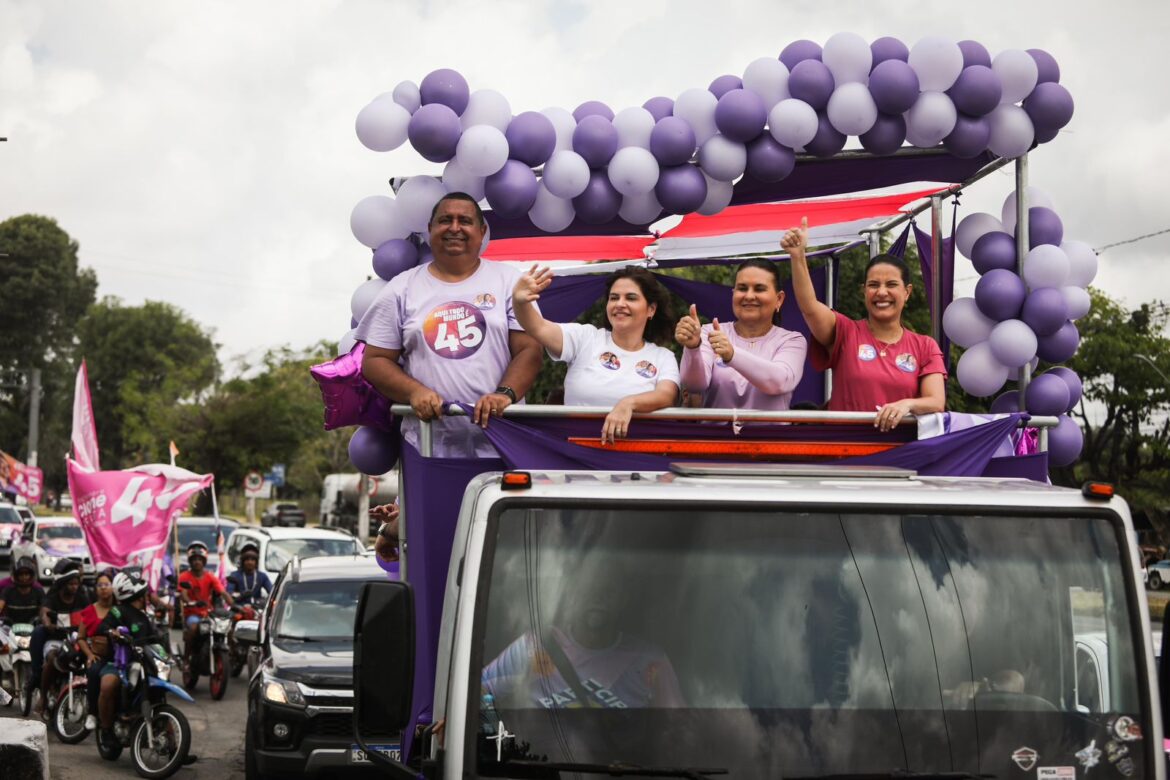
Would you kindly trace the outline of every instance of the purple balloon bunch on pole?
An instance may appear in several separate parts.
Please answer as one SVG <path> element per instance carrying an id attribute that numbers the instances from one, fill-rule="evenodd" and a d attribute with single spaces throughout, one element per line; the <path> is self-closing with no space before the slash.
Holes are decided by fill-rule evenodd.
<path id="1" fill-rule="evenodd" d="M 1040 362 L 1057 365 L 1074 357 L 1081 339 L 1074 321 L 1088 314 L 1091 302 L 1087 288 L 1097 273 L 1097 256 L 1087 243 L 1064 237 L 1063 225 L 1047 195 L 1032 186 L 1027 189 L 1029 250 L 1020 262 L 1016 248 L 1016 193 L 1006 199 L 1000 217 L 984 213 L 970 214 L 959 223 L 955 236 L 957 249 L 969 259 L 980 276 L 974 296 L 954 300 L 943 315 L 943 329 L 952 341 L 965 349 L 956 369 L 959 384 L 971 395 L 988 397 L 1000 392 L 1009 379 L 1016 379 L 1024 365 L 1036 369 Z M 1018 391 L 1009 391 L 996 398 L 991 409 L 998 412 L 1023 410 L 1035 415 L 1061 417 L 1060 426 L 1049 433 L 1049 459 L 1054 466 L 1073 463 L 1082 448 L 1080 431 L 1068 413 L 1081 401 L 1081 380 L 1068 368 L 1057 366 L 1032 377 L 1021 402 Z"/>

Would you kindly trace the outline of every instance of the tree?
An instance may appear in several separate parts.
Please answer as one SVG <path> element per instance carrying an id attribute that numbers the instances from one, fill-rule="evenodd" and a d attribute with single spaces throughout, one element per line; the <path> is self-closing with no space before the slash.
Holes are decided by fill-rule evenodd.
<path id="1" fill-rule="evenodd" d="M 86 358 L 103 469 L 110 469 L 163 460 L 169 438 L 174 438 L 179 404 L 200 401 L 219 376 L 221 369 L 210 333 L 172 304 L 149 301 L 140 306 L 126 307 L 117 299 L 108 297 L 93 306 L 78 325 L 78 356 Z"/>

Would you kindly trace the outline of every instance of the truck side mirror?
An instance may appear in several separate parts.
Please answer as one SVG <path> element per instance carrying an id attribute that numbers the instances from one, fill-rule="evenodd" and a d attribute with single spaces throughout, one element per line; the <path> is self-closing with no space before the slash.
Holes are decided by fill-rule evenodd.
<path id="1" fill-rule="evenodd" d="M 413 591 L 408 583 L 397 581 L 367 582 L 363 587 L 358 604 L 355 623 L 353 663 L 355 676 L 354 719 L 354 738 L 370 759 L 397 777 L 417 779 L 417 774 L 404 765 L 367 746 L 363 734 L 398 734 L 406 729 L 410 722 L 415 658 L 415 632 Z"/>
<path id="2" fill-rule="evenodd" d="M 237 641 L 243 644 L 259 644 L 259 621 L 255 620 L 241 620 L 236 623 L 235 630 L 235 637 Z"/>

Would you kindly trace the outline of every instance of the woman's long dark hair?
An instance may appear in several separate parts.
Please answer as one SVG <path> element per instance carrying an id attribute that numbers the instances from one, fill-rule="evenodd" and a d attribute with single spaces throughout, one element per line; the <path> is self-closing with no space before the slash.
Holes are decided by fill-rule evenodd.
<path id="1" fill-rule="evenodd" d="M 614 272 L 606 279 L 605 298 L 607 300 L 613 285 L 620 279 L 629 279 L 637 284 L 648 304 L 656 307 L 655 314 L 647 322 L 644 328 L 643 337 L 646 341 L 662 345 L 673 337 L 674 319 L 671 309 L 669 296 L 665 289 L 652 274 L 643 268 L 635 267 L 625 267 Z M 607 316 L 605 322 L 606 329 L 612 329 Z"/>
<path id="2" fill-rule="evenodd" d="M 735 270 L 735 278 L 743 270 L 749 268 L 755 268 L 760 269 L 772 275 L 774 288 L 778 292 L 783 292 L 783 287 L 779 270 L 774 262 L 762 258 L 751 258 L 739 264 Z M 772 315 L 772 324 L 777 327 L 781 326 L 781 315 L 778 308 Z"/>

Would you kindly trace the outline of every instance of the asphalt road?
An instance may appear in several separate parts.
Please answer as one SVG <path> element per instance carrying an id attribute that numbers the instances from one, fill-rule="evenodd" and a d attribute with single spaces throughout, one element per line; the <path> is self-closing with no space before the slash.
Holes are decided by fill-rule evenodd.
<path id="1" fill-rule="evenodd" d="M 184 780 L 242 780 L 244 776 L 244 725 L 246 717 L 246 670 L 240 677 L 230 680 L 225 697 L 218 702 L 211 699 L 206 676 L 201 679 L 192 704 L 172 696 L 168 701 L 183 711 L 190 723 L 192 731 L 192 752 L 199 757 L 195 763 L 180 770 L 175 776 Z M 93 735 L 77 745 L 66 745 L 57 740 L 49 730 L 49 762 L 52 780 L 103 780 L 136 777 L 128 752 L 124 750 L 116 762 L 106 762 L 99 757 Z M 0 718 L 19 717 L 15 704 L 9 708 L 0 707 Z M 171 680 L 179 684 L 181 674 L 176 669 Z"/>

